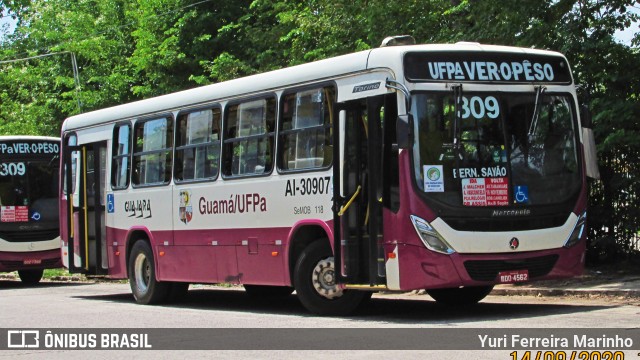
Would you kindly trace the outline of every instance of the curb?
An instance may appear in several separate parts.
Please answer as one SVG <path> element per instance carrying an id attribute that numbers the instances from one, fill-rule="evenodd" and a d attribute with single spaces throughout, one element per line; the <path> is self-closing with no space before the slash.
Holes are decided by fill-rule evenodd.
<path id="1" fill-rule="evenodd" d="M 535 296 L 542 297 L 567 296 L 590 297 L 604 296 L 615 297 L 636 298 L 640 298 L 640 290 L 618 289 L 569 289 L 547 288 L 494 288 L 490 295 L 505 296 Z"/>

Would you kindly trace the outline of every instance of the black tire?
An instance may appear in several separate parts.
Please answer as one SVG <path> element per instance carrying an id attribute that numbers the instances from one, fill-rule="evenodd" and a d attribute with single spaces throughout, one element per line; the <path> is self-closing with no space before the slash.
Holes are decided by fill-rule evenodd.
<path id="1" fill-rule="evenodd" d="M 157 281 L 155 273 L 155 262 L 150 245 L 145 240 L 137 240 L 134 244 L 130 254 L 128 266 L 129 274 L 129 281 L 132 292 L 137 303 L 144 304 L 158 304 L 166 301 L 169 294 L 171 283 Z"/>
<path id="2" fill-rule="evenodd" d="M 32 270 L 20 270 L 19 269 L 18 274 L 22 283 L 26 285 L 34 285 L 40 282 L 41 278 L 42 280 L 44 270 L 42 269 L 34 269 Z"/>
<path id="3" fill-rule="evenodd" d="M 469 305 L 476 304 L 487 296 L 493 290 L 493 285 L 488 286 L 481 286 L 457 288 L 434 289 L 426 290 L 431 297 L 439 303 L 447 305 Z"/>
<path id="4" fill-rule="evenodd" d="M 288 296 L 292 294 L 294 290 L 294 287 L 284 286 L 275 286 L 253 285 L 245 284 L 244 287 L 246 292 L 250 297 L 263 298 L 283 298 Z"/>
<path id="5" fill-rule="evenodd" d="M 341 290 L 334 286 L 324 287 L 324 285 L 330 285 L 333 283 L 320 283 L 318 279 L 323 278 L 317 268 L 324 272 L 328 277 L 335 279 L 333 275 L 336 270 L 332 267 L 333 261 L 333 255 L 327 239 L 318 241 L 312 243 L 305 249 L 297 260 L 294 272 L 294 284 L 297 295 L 303 306 L 313 313 L 320 315 L 337 316 L 347 315 L 354 311 L 363 301 L 373 295 L 369 292 L 353 290 Z M 315 286 L 318 286 L 324 290 L 322 296 Z"/>

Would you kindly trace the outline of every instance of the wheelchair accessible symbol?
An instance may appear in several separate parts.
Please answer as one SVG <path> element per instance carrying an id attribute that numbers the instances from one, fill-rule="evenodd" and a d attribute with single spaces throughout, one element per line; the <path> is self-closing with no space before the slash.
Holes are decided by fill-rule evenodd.
<path id="1" fill-rule="evenodd" d="M 114 195 L 112 194 L 107 194 L 107 212 L 110 213 L 114 213 L 115 209 Z"/>
<path id="2" fill-rule="evenodd" d="M 514 198 L 517 204 L 518 203 L 528 203 L 529 201 L 528 190 L 528 186 L 516 186 L 516 189 L 514 193 Z"/>

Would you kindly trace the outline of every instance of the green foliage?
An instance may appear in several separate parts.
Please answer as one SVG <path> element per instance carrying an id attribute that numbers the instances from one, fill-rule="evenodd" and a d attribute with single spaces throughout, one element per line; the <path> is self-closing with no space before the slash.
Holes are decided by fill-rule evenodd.
<path id="1" fill-rule="evenodd" d="M 207 84 L 375 47 L 388 35 L 412 34 L 419 43 L 469 41 L 557 50 L 567 56 L 580 89 L 579 102 L 591 104 L 603 180 L 591 183 L 590 216 L 592 259 L 629 253 L 640 223 L 638 192 L 640 175 L 632 162 L 639 157 L 640 33 L 637 29 L 638 13 L 637 2 L 632 0 L 512 0 L 498 1 L 460 0 L 349 0 L 257 0 L 219 1 L 178 0 L 6 0 L 0 3 L 0 11 L 17 19 L 17 31 L 0 41 L 0 61 L 56 53 L 62 54 L 0 65 L 0 133 L 57 135 L 64 118 L 77 113 Z M 632 46 L 617 43 L 613 37 L 614 31 L 636 28 Z M 78 59 L 80 87 L 76 87 L 69 51 Z"/>

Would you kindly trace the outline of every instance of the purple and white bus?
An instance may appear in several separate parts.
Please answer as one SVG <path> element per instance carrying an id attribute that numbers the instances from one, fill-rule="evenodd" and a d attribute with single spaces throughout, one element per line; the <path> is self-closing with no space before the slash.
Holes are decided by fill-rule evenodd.
<path id="1" fill-rule="evenodd" d="M 184 293 L 190 283 L 236 283 L 255 295 L 289 295 L 295 290 L 304 307 L 317 314 L 347 314 L 375 291 L 424 289 L 439 302 L 462 304 L 479 302 L 496 284 L 576 276 L 583 271 L 587 193 L 582 130 L 573 78 L 566 58 L 557 52 L 469 43 L 387 46 L 117 106 L 67 118 L 62 127 L 64 168 L 60 197 L 64 263 L 73 272 L 103 274 L 116 279 L 128 278 L 137 303 L 160 303 Z"/>
<path id="2" fill-rule="evenodd" d="M 29 136 L 0 136 L 0 272 L 8 272 L 17 271 L 22 282 L 29 284 L 37 283 L 41 280 L 44 269 L 62 267 L 60 252 L 58 191 L 60 155 L 60 139 L 51 137 Z"/>

